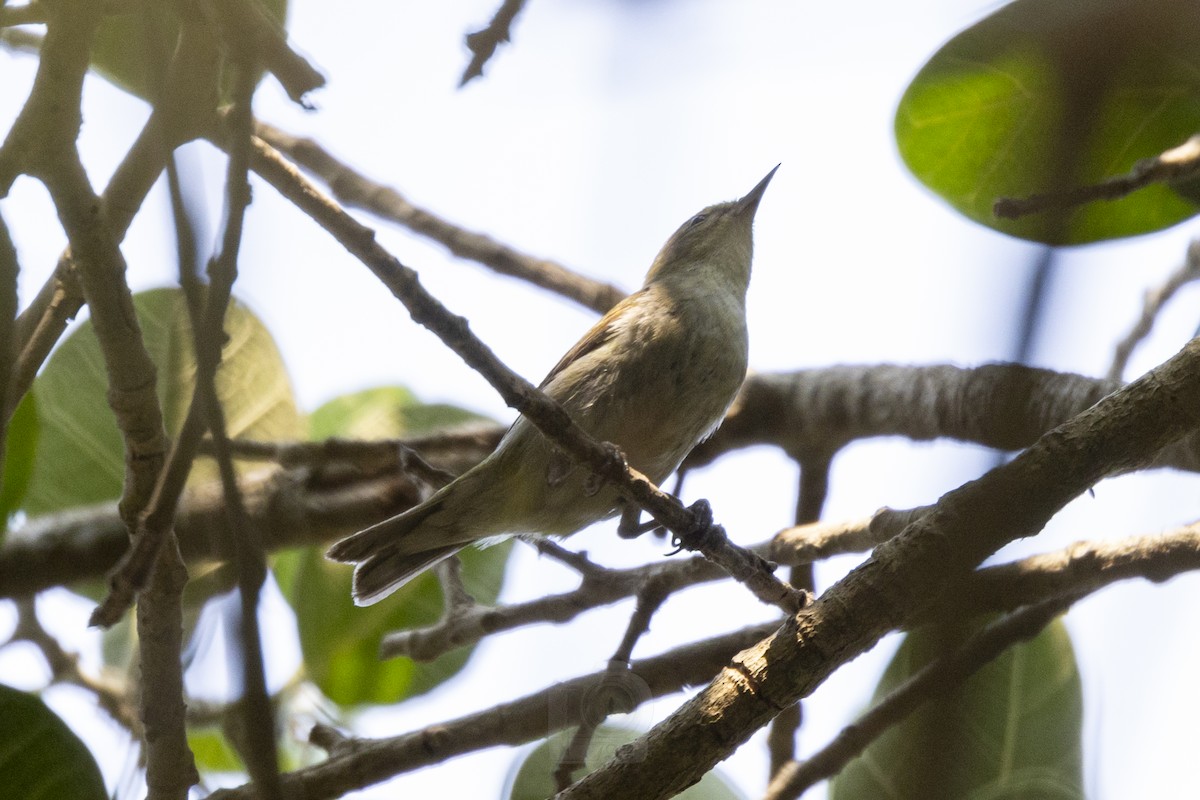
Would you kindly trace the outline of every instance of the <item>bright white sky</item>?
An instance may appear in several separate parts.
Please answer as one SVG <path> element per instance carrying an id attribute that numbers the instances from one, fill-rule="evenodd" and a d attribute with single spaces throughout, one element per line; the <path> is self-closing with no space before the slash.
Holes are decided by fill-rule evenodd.
<path id="1" fill-rule="evenodd" d="M 873 362 L 974 364 L 1009 358 L 1034 248 L 963 220 L 915 182 L 896 159 L 891 116 L 905 84 L 938 45 L 991 7 L 979 0 L 834 3 L 532 0 L 484 77 L 460 92 L 454 88 L 467 59 L 461 37 L 489 20 L 499 0 L 446 3 L 315 3 L 298 0 L 292 9 L 291 38 L 330 78 L 310 114 L 293 107 L 272 79 L 260 89 L 255 110 L 264 120 L 313 137 L 363 171 L 454 221 L 632 290 L 669 232 L 700 207 L 744 194 L 774 164 L 783 163 L 758 212 L 755 272 L 749 300 L 752 368 L 763 370 Z M 507 420 L 512 416 L 487 385 L 407 315 L 365 269 L 261 184 L 257 185 L 236 293 L 263 318 L 279 342 L 303 409 L 371 385 L 407 384 L 426 400 L 452 402 Z M 1194 683 L 1200 655 L 1189 616 L 1200 582 L 1188 577 L 1163 586 L 1124 585 L 1081 604 L 1067 619 L 1082 665 L 1087 704 L 1087 781 L 1094 798 L 1171 796 L 1194 781 L 1194 721 L 1200 714 Z M 1034 364 L 1099 376 L 1140 307 L 1141 293 L 1178 266 L 1195 222 L 1154 237 L 1067 252 L 1053 284 L 1049 323 L 1036 343 Z M 362 719 L 362 733 L 384 736 L 456 716 L 601 667 L 615 647 L 632 606 L 622 605 L 562 626 L 524 630 L 484 645 L 463 675 L 428 697 Z M 574 305 L 442 254 L 441 250 L 381 224 L 380 239 L 515 369 L 536 382 L 595 318 Z M 827 516 L 835 518 L 928 502 L 990 466 L 990 453 L 967 446 L 880 441 L 856 445 L 837 460 Z M 1149 533 L 1194 519 L 1197 477 L 1161 473 L 1108 482 L 1061 514 L 1044 536 L 1011 548 L 1012 555 L 1052 549 L 1077 539 Z M 752 450 L 690 479 L 689 497 L 709 496 L 718 518 L 742 543 L 762 540 L 791 520 L 796 470 L 778 453 Z M 736 586 L 687 592 L 667 603 L 635 657 L 766 617 L 767 612 Z M 21 251 L 23 302 L 43 283 L 64 243 L 43 191 L 25 178 L 0 205 Z M 102 185 L 145 118 L 145 107 L 98 80 L 89 83 L 82 143 L 93 180 Z M 808 751 L 829 739 L 864 703 L 895 642 L 890 641 L 835 675 L 806 706 L 802 745 Z M 136 290 L 170 283 L 175 275 L 173 236 L 161 185 L 131 230 L 124 248 Z M 493 797 L 515 754 L 496 749 L 397 781 L 414 795 Z M 1131 376 L 1167 358 L 1190 336 L 1200 312 L 1200 290 L 1184 290 L 1134 360 Z M 573 576 L 522 552 L 503 595 L 514 601 L 574 585 Z M 620 543 L 606 524 L 571 541 L 605 563 L 630 565 L 661 555 L 652 542 Z M 11 120 L 26 95 L 36 62 L 0 52 L 0 119 Z M 760 736 L 722 767 L 752 798 L 765 786 L 765 750 Z M 88 608 L 58 597 L 53 626 L 94 657 L 97 642 L 81 635 Z M 220 222 L 221 166 L 208 147 L 190 148 L 194 166 L 205 171 L 213 230 Z M 77 693 L 56 689 L 50 700 L 85 734 L 106 729 L 77 709 Z M 0 654 L 0 681 L 40 686 L 19 653 Z M 649 725 L 676 707 L 675 697 L 651 704 L 635 721 Z M 819 569 L 822 586 L 838 578 L 854 561 L 842 558 Z M 110 785 L 121 773 L 120 757 L 101 761 Z M 276 666 L 285 675 L 292 661 L 285 652 Z M 380 787 L 360 797 L 392 796 Z"/>

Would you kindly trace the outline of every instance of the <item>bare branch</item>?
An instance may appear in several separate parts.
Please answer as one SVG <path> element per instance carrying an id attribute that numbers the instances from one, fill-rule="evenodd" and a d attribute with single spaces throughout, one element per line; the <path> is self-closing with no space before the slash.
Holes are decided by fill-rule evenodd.
<path id="1" fill-rule="evenodd" d="M 256 122 L 256 133 L 266 143 L 279 150 L 325 183 L 338 201 L 351 208 L 359 208 L 381 218 L 401 225 L 444 246 L 455 256 L 475 261 L 501 274 L 512 276 L 561 295 L 603 314 L 626 295 L 619 288 L 581 275 L 556 262 L 527 255 L 495 240 L 485 234 L 468 230 L 439 217 L 427 209 L 414 205 L 397 190 L 372 180 L 336 158 L 314 140 L 294 136 L 266 123 Z"/>
<path id="2" fill-rule="evenodd" d="M 1096 591 L 1119 581 L 1140 578 L 1156 582 L 1163 582 L 1184 572 L 1200 570 L 1200 523 L 1195 523 L 1162 534 L 1130 537 L 1116 540 L 1079 542 L 1060 550 L 1033 556 L 1011 563 L 980 569 L 967 578 L 961 589 L 947 593 L 954 598 L 955 616 L 1010 610 L 1054 597 L 1075 596 Z M 937 619 L 946 609 L 934 606 L 926 616 L 914 617 L 914 624 L 926 619 Z"/>
<path id="3" fill-rule="evenodd" d="M 1162 309 L 1178 290 L 1188 283 L 1200 279 L 1200 240 L 1194 240 L 1188 247 L 1185 263 L 1160 286 L 1145 293 L 1142 313 L 1131 329 L 1116 346 L 1112 363 L 1108 372 L 1108 380 L 1118 381 L 1122 379 L 1130 357 L 1134 349 L 1150 332 L 1157 317 Z"/>
<path id="4" fill-rule="evenodd" d="M 14 395 L 13 366 L 16 354 L 15 333 L 18 298 L 18 287 L 19 265 L 16 252 L 4 219 L 0 215 L 0 487 L 3 486 L 8 424 L 11 414 L 8 410 L 10 406 L 15 410 L 18 400 Z"/>
<path id="5" fill-rule="evenodd" d="M 728 450 L 762 444 L 775 445 L 792 455 L 813 452 L 835 452 L 852 441 L 875 436 L 902 436 L 918 442 L 942 438 L 971 442 L 1010 452 L 1032 445 L 1044 432 L 1070 419 L 1122 386 L 1117 382 L 999 362 L 966 369 L 950 365 L 900 366 L 887 364 L 840 366 L 783 373 L 755 373 L 747 380 L 720 429 L 685 460 L 685 469 L 706 464 Z M 1197 432 L 1159 452 L 1151 466 L 1200 471 L 1200 436 Z"/>
<path id="6" fill-rule="evenodd" d="M 562 790 L 571 784 L 573 774 L 585 765 L 587 753 L 597 730 L 613 713 L 629 713 L 649 698 L 649 692 L 644 690 L 642 682 L 630 668 L 631 653 L 637 642 L 649 629 L 651 619 L 671 592 L 669 582 L 651 576 L 638 589 L 636 607 L 627 625 L 626 631 L 603 676 L 587 698 L 585 712 L 569 743 L 562 753 L 553 774 L 558 790 Z"/>
<path id="7" fill-rule="evenodd" d="M 13 640 L 22 640 L 30 642 L 38 648 L 49 667 L 54 681 L 68 683 L 83 688 L 94 696 L 98 705 L 116 722 L 138 738 L 142 736 L 141 723 L 137 716 L 135 706 L 126 687 L 115 682 L 86 674 L 80 667 L 78 654 L 69 652 L 42 626 L 37 616 L 34 598 L 25 598 L 17 602 L 18 623 L 13 635 Z"/>
<path id="8" fill-rule="evenodd" d="M 928 700 L 948 694 L 1011 646 L 1035 637 L 1054 619 L 1064 612 L 1077 597 L 1055 597 L 1016 612 L 980 630 L 960 647 L 926 665 L 883 698 L 872 708 L 843 730 L 827 745 L 804 762 L 792 762 L 779 771 L 769 785 L 763 800 L 793 800 L 819 781 L 837 774 L 845 765 L 885 732 L 902 721 Z"/>
<path id="9" fill-rule="evenodd" d="M 472 54 L 472 59 L 461 77 L 459 87 L 463 86 L 471 80 L 482 75 L 484 67 L 501 43 L 510 41 L 512 23 L 525 4 L 525 0 L 503 0 L 502 4 L 486 28 L 467 35 L 466 42 Z"/>
<path id="10" fill-rule="evenodd" d="M 1193 340 L 1173 359 L 1049 433 L 1010 462 L 944 496 L 933 510 L 915 520 L 901 535 L 876 548 L 873 556 L 760 644 L 744 652 L 705 689 L 635 743 L 637 758 L 626 751 L 561 794 L 561 800 L 622 796 L 636 786 L 639 797 L 649 800 L 668 797 L 695 781 L 783 709 L 814 690 L 837 667 L 866 650 L 890 630 L 934 603 L 946 588 L 969 573 L 984 558 L 1009 541 L 1036 533 L 1059 508 L 1102 478 L 1150 463 L 1161 448 L 1200 426 L 1200 340 Z"/>
<path id="11" fill-rule="evenodd" d="M 401 473 L 324 477 L 304 469 L 247 476 L 240 481 L 252 523 L 262 536 L 268 551 L 297 546 L 324 544 L 412 507 L 424 497 L 424 485 Z M 0 549 L 0 597 L 25 597 L 50 587 L 99 578 L 112 569 L 128 548 L 128 535 L 114 502 L 35 519 L 9 533 Z M 201 564 L 233 559 L 226 545 L 230 534 L 219 484 L 205 484 L 186 490 L 180 501 L 174 527 L 187 562 Z"/>
<path id="12" fill-rule="evenodd" d="M 156 105 L 148 121 L 116 170 L 100 199 L 114 240 L 119 243 L 165 164 L 166 155 L 173 147 L 195 138 L 206 125 L 216 102 L 215 81 L 207 78 L 214 74 L 216 52 L 201 26 L 185 24 L 174 60 L 166 73 L 166 88 L 163 93 L 169 100 Z M 9 398 L 8 415 L 31 385 L 37 372 L 66 327 L 83 305 L 83 296 L 69 251 L 61 256 L 56 270 L 18 320 L 16 333 L 19 353 L 14 370 L 14 385 Z M 210 113 L 206 115 L 199 110 L 208 108 Z"/>
<path id="13" fill-rule="evenodd" d="M 1013 219 L 1044 211 L 1070 209 L 1094 201 L 1119 199 L 1149 185 L 1187 180 L 1200 174 L 1200 133 L 1189 138 L 1186 142 L 1155 157 L 1137 161 L 1128 174 L 1113 177 L 1096 184 L 1058 191 L 1035 194 L 1024 198 L 1001 198 L 994 203 L 993 212 L 998 218 Z"/>
<path id="14" fill-rule="evenodd" d="M 286 468 L 301 466 L 317 467 L 349 464 L 362 467 L 374 474 L 386 469 L 395 469 L 422 479 L 437 489 L 455 479 L 455 473 L 429 463 L 408 440 L 395 439 L 379 440 L 355 440 L 332 438 L 317 442 L 267 442 L 242 439 L 232 440 L 228 443 L 232 457 L 247 460 L 265 460 L 275 462 Z M 475 461 L 480 460 L 490 452 L 499 437 L 490 427 L 485 433 L 475 426 L 458 441 L 479 442 L 482 433 L 487 443 L 492 445 L 479 448 Z M 202 440 L 199 449 L 200 454 L 213 454 L 212 440 Z M 444 445 L 452 434 L 439 442 Z"/>
<path id="15" fill-rule="evenodd" d="M 797 525 L 819 521 L 827 497 L 833 453 L 815 451 L 793 455 L 800 467 L 800 472 L 794 520 Z M 790 707 L 782 711 L 771 723 L 767 739 L 769 762 L 768 780 L 773 778 L 781 768 L 795 758 L 796 738 L 803 720 L 802 700 Z M 789 584 L 814 593 L 816 589 L 813 563 L 799 563 L 790 569 Z"/>
<path id="16" fill-rule="evenodd" d="M 520 603 L 493 607 L 476 605 L 459 614 L 446 616 L 430 627 L 391 633 L 384 637 L 380 649 L 382 658 L 405 656 L 421 661 L 430 661 L 455 648 L 474 643 L 491 634 L 531 624 L 569 621 L 585 611 L 635 596 L 645 585 L 654 584 L 667 594 L 684 587 L 717 580 L 727 576 L 720 568 L 702 558 L 694 558 L 681 562 L 655 562 L 639 567 L 620 570 L 605 568 L 583 558 L 586 565 L 580 570 L 583 580 L 577 589 Z M 574 565 L 579 568 L 579 554 L 570 553 Z M 538 539 L 534 543 L 541 551 L 544 540 Z"/>
<path id="17" fill-rule="evenodd" d="M 258 616 L 261 591 L 268 571 L 260 537 L 250 522 L 234 468 L 224 414 L 216 386 L 216 378 L 226 337 L 224 323 L 237 273 L 245 214 L 251 200 L 248 180 L 250 139 L 252 135 L 251 102 L 257 80 L 253 55 L 245 50 L 235 53 L 237 79 L 229 121 L 233 139 L 227 172 L 225 222 L 220 253 L 209 263 L 210 284 L 202 299 L 198 294 L 193 269 L 182 283 L 193 286 L 193 329 L 197 366 L 196 386 L 191 410 L 201 409 L 211 435 L 231 533 L 230 541 L 240 597 L 240 615 L 237 642 L 240 653 L 242 697 L 238 705 L 241 753 L 256 787 L 266 800 L 283 800 L 275 738 L 275 713 L 266 687 L 264 654 Z M 190 259 L 184 258 L 180 266 L 192 267 Z"/>
<path id="18" fill-rule="evenodd" d="M 283 775 L 287 796 L 316 800 L 328 800 L 405 772 L 488 747 L 522 744 L 578 724 L 585 712 L 585 699 L 604 675 L 603 671 L 556 684 L 526 697 L 498 705 L 493 708 L 399 736 L 374 740 L 332 738 L 333 753 L 327 761 Z M 710 678 L 734 654 L 758 640 L 774 627 L 767 623 L 681 647 L 631 664 L 631 671 L 645 684 L 647 700 L 670 694 Z M 212 793 L 212 800 L 253 800 L 260 796 L 248 785 Z M 330 741 L 322 730 L 322 741 Z"/>
<path id="19" fill-rule="evenodd" d="M 33 24 L 45 24 L 48 20 L 49 16 L 46 4 L 40 0 L 31 0 L 25 4 L 14 6 L 0 6 L 0 28 Z"/>
<path id="20" fill-rule="evenodd" d="M 126 528 L 132 532 L 155 487 L 168 445 L 155 387 L 155 367 L 146 350 L 137 321 L 125 275 L 125 263 L 103 211 L 87 177 L 75 141 L 79 131 L 82 87 L 92 38 L 103 10 L 97 5 L 50 5 L 50 19 L 32 92 L 0 150 L 0 191 L 6 192 L 19 171 L 38 177 L 47 187 L 67 236 L 104 359 L 109 385 L 109 400 L 126 448 L 126 474 L 120 510 Z M 138 608 L 138 627 L 144 674 L 141 710 L 147 748 L 147 782 L 152 800 L 183 797 L 198 778 L 186 738 L 182 693 L 180 596 L 187 574 L 176 547 L 162 547 L 150 586 Z"/>
<path id="21" fill-rule="evenodd" d="M 864 552 L 894 537 L 915 520 L 930 510 L 932 506 L 925 506 L 914 509 L 897 510 L 886 507 L 880 509 L 869 517 L 849 521 L 817 522 L 794 526 L 778 532 L 770 544 L 769 557 L 780 563 L 792 565 L 808 564 L 839 554 Z"/>

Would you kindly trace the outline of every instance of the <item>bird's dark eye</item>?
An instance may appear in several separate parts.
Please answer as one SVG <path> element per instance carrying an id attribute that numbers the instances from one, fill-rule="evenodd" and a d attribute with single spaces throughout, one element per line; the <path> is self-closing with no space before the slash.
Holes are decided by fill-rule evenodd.
<path id="1" fill-rule="evenodd" d="M 701 213 L 694 216 L 689 222 L 689 227 L 694 227 L 703 222 L 707 218 L 707 214 Z"/>

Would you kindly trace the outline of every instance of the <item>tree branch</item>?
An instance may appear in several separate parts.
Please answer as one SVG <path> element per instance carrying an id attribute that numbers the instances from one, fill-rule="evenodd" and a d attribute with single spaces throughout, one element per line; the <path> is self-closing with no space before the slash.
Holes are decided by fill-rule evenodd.
<path id="1" fill-rule="evenodd" d="M 928 700 L 948 694 L 1011 646 L 1035 637 L 1052 621 L 1069 608 L 1078 597 L 1054 597 L 1016 612 L 980 630 L 959 647 L 924 666 L 842 731 L 827 745 L 803 762 L 793 761 L 780 770 L 771 781 L 762 800 L 794 800 L 819 781 L 836 774 L 890 728 L 900 723 Z"/>
<path id="2" fill-rule="evenodd" d="M 1049 433 L 1010 462 L 944 496 L 933 510 L 914 521 L 902 535 L 876 548 L 873 557 L 825 593 L 818 602 L 788 619 L 774 634 L 740 655 L 703 690 L 635 743 L 637 759 L 625 752 L 563 793 L 560 800 L 621 796 L 634 790 L 645 800 L 668 797 L 694 782 L 787 706 L 811 692 L 838 666 L 873 646 L 885 633 L 936 602 L 943 592 L 1004 543 L 1036 533 L 1059 508 L 1102 478 L 1151 463 L 1159 450 L 1200 425 L 1200 340 L 1194 340 L 1170 361 Z"/>
<path id="3" fill-rule="evenodd" d="M 1152 184 L 1185 181 L 1200 174 L 1200 133 L 1189 138 L 1186 142 L 1155 157 L 1139 160 L 1127 174 L 1113 177 L 1096 184 L 1057 191 L 1036 194 L 1023 198 L 1000 198 L 994 203 L 993 212 L 998 218 L 1013 219 L 1044 211 L 1069 209 L 1099 200 L 1116 200 Z"/>
<path id="4" fill-rule="evenodd" d="M 971 442 L 1006 451 L 1015 451 L 1033 444 L 1044 432 L 1066 421 L 1122 386 L 1117 382 L 999 362 L 968 368 L 947 365 L 903 366 L 885 364 L 840 366 L 783 373 L 755 373 L 748 378 L 718 432 L 695 449 L 684 462 L 684 468 L 703 466 L 729 450 L 763 444 L 778 446 L 790 454 L 814 452 L 835 453 L 850 442 L 877 436 L 901 436 L 917 442 L 943 438 Z M 1150 466 L 1200 471 L 1200 434 L 1193 433 L 1160 452 Z"/>
<path id="5" fill-rule="evenodd" d="M 1130 357 L 1137 345 L 1149 334 L 1158 315 L 1166 304 L 1180 288 L 1193 281 L 1200 280 L 1200 240 L 1193 240 L 1189 246 L 1184 264 L 1160 286 L 1145 293 L 1142 313 L 1129 332 L 1117 343 L 1112 363 L 1108 372 L 1108 379 L 1116 381 L 1122 379 Z"/>
<path id="6" fill-rule="evenodd" d="M 455 256 L 475 261 L 501 274 L 512 276 L 561 295 L 599 313 L 604 313 L 626 295 L 619 288 L 581 275 L 556 262 L 527 255 L 499 242 L 484 234 L 465 229 L 413 204 L 395 189 L 374 181 L 333 156 L 313 139 L 297 137 L 259 120 L 256 124 L 256 135 L 324 182 L 338 201 L 351 208 L 359 208 L 385 220 L 391 221 L 441 244 Z"/>
<path id="7" fill-rule="evenodd" d="M 474 606 L 454 615 L 447 615 L 430 627 L 389 633 L 382 639 L 380 650 L 381 658 L 405 656 L 418 661 L 430 661 L 451 650 L 477 642 L 489 635 L 531 624 L 569 621 L 585 611 L 635 596 L 647 584 L 660 586 L 668 594 L 684 587 L 721 579 L 727 576 L 718 566 L 702 558 L 694 558 L 684 561 L 658 561 L 638 567 L 619 570 L 606 568 L 588 562 L 590 566 L 582 575 L 580 586 L 571 591 L 514 604 L 498 606 Z M 532 543 L 541 549 L 542 539 Z"/>
<path id="8" fill-rule="evenodd" d="M 510 41 L 512 22 L 525 5 L 525 0 L 503 0 L 502 4 L 485 29 L 466 35 L 466 43 L 472 54 L 471 60 L 460 79 L 459 87 L 463 86 L 473 79 L 482 76 L 483 68 L 493 55 L 499 44 Z"/>
<path id="9" fill-rule="evenodd" d="M 491 747 L 522 744 L 578 724 L 585 712 L 585 699 L 606 672 L 602 671 L 557 684 L 531 695 L 480 712 L 398 736 L 375 740 L 343 738 L 317 728 L 320 739 L 331 747 L 329 760 L 283 775 L 286 796 L 317 800 L 327 800 L 421 767 L 442 762 L 459 755 Z M 719 636 L 632 663 L 631 670 L 647 687 L 646 700 L 667 695 L 708 679 L 734 653 L 763 637 L 774 625 L 766 624 Z M 259 798 L 252 785 L 213 792 L 211 800 L 250 800 Z"/>

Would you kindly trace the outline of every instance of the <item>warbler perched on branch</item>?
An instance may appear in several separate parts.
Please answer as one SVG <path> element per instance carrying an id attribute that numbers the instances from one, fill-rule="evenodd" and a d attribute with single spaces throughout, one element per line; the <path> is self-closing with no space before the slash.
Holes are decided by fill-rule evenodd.
<path id="1" fill-rule="evenodd" d="M 641 289 L 619 302 L 559 361 L 540 385 L 593 438 L 618 445 L 630 465 L 658 484 L 671 474 L 694 446 L 716 430 L 746 375 L 748 346 L 745 307 L 752 257 L 752 221 L 776 167 L 741 199 L 706 207 L 676 230 L 653 261 Z M 615 487 L 599 484 L 587 468 L 575 464 L 524 418 L 519 417 L 490 456 L 415 507 L 334 544 L 327 553 L 332 560 L 356 563 L 353 594 L 359 606 L 380 600 L 414 576 L 473 542 L 499 535 L 529 533 L 565 536 L 622 511 L 622 532 L 636 530 L 640 510 L 625 504 Z"/>

